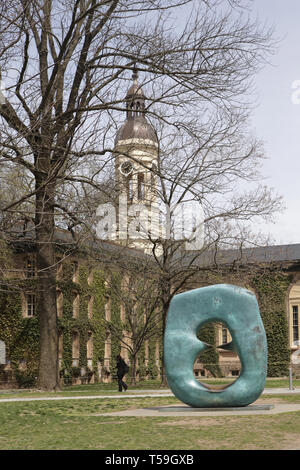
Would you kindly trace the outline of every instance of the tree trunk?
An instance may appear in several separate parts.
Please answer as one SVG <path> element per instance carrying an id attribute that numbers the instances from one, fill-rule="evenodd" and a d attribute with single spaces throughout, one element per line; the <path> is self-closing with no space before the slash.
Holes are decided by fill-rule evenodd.
<path id="1" fill-rule="evenodd" d="M 131 385 L 136 385 L 136 355 L 132 355 L 132 360 L 131 377 Z"/>
<path id="2" fill-rule="evenodd" d="M 165 370 L 164 355 L 164 343 L 163 341 L 162 352 L 162 357 L 161 376 L 161 387 L 168 387 L 168 384 Z M 163 302 L 163 311 L 162 316 L 163 314 L 162 323 L 162 337 L 164 340 L 164 337 L 166 326 L 167 317 L 169 305 L 169 302 Z"/>
<path id="3" fill-rule="evenodd" d="M 54 187 L 46 186 L 42 186 L 37 180 L 37 187 L 42 188 L 37 192 L 36 201 L 36 221 L 35 225 L 38 275 L 37 284 L 37 309 L 39 318 L 40 332 L 40 351 L 39 364 L 38 385 L 41 389 L 51 391 L 60 389 L 59 377 L 58 346 L 57 312 L 56 295 L 55 255 L 54 234 L 55 227 L 54 218 Z"/>

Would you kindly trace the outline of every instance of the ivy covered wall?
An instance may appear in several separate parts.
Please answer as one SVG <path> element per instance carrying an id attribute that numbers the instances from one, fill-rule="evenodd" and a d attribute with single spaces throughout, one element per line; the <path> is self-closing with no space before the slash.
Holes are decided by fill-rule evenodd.
<path id="1" fill-rule="evenodd" d="M 39 325 L 37 317 L 29 318 L 22 317 L 21 291 L 26 287 L 34 289 L 34 281 L 29 281 L 28 283 L 22 282 L 16 283 L 14 289 L 8 288 L 6 293 L 4 289 L 0 292 L 0 339 L 5 342 L 6 348 L 6 355 L 10 362 L 10 371 L 4 372 L 4 365 L 1 366 L 1 373 L 0 382 L 5 381 L 11 371 L 13 377 L 19 381 L 21 385 L 28 380 L 30 381 L 29 385 L 33 385 L 37 374 L 39 350 Z M 21 372 L 22 368 L 26 365 L 26 372 Z"/>
<path id="2" fill-rule="evenodd" d="M 73 281 L 73 265 L 71 260 L 63 262 L 63 268 L 57 280 L 57 288 L 63 295 L 62 314 L 58 319 L 58 327 L 63 340 L 61 364 L 62 375 L 66 383 L 71 383 L 74 376 L 78 378 L 84 369 L 87 379 L 93 375 L 95 382 L 105 377 L 111 380 L 115 375 L 116 356 L 121 352 L 120 340 L 111 335 L 109 370 L 105 362 L 105 342 L 107 335 L 105 316 L 105 305 L 110 298 L 111 321 L 116 325 L 121 324 L 119 300 L 106 285 L 106 273 L 98 267 L 94 267 L 91 278 L 88 263 L 80 262 L 76 282 Z M 286 310 L 286 300 L 289 287 L 292 282 L 292 276 L 278 270 L 268 270 L 264 269 L 252 275 L 245 273 L 235 273 L 227 277 L 223 274 L 214 274 L 197 284 L 201 286 L 226 282 L 252 288 L 256 294 L 267 337 L 268 347 L 268 377 L 287 375 L 290 359 L 288 321 Z M 37 315 L 29 318 L 22 316 L 21 292 L 35 291 L 35 279 L 17 279 L 11 289 L 0 289 L 0 339 L 5 342 L 11 369 L 19 383 L 33 384 L 37 373 L 39 350 L 39 327 Z M 160 368 L 157 362 L 157 337 L 148 340 L 147 353 L 147 367 L 145 366 L 146 352 L 144 343 L 138 354 L 138 377 L 157 378 L 160 374 Z M 211 348 L 201 355 L 202 364 L 215 376 L 221 375 L 216 348 Z M 208 325 L 199 333 L 202 340 L 210 344 L 215 344 L 216 337 L 213 325 Z M 72 354 L 72 339 L 74 332 L 78 333 L 80 341 L 78 363 L 74 365 Z M 92 364 L 88 363 L 87 344 L 89 333 L 92 333 L 93 345 Z M 77 318 L 73 317 L 73 303 L 75 294 L 79 296 L 79 305 Z M 161 364 L 162 346 L 162 338 L 159 338 L 159 359 Z M 87 314 L 91 310 L 88 304 L 93 298 L 92 315 Z M 3 373 L 4 366 L 0 366 L 0 372 Z M 0 381 L 4 378 L 0 374 Z"/>
<path id="3" fill-rule="evenodd" d="M 292 282 L 292 276 L 275 271 L 271 272 L 264 272 L 253 277 L 251 283 L 256 293 L 262 319 L 266 332 L 268 348 L 268 377 L 275 377 L 283 376 L 288 374 L 288 368 L 290 361 L 288 319 L 286 309 L 286 301 L 289 287 Z"/>
<path id="4" fill-rule="evenodd" d="M 90 276 L 90 267 L 80 262 L 76 282 L 73 281 L 74 267 L 72 261 L 65 261 L 57 281 L 57 290 L 62 293 L 62 314 L 58 318 L 58 327 L 59 333 L 62 337 L 61 375 L 65 383 L 72 383 L 72 379 L 80 376 L 83 370 L 84 378 L 88 380 L 92 375 L 95 381 L 106 379 L 111 381 L 116 375 L 116 357 L 121 351 L 120 341 L 113 334 L 110 339 L 110 354 L 109 367 L 105 362 L 105 342 L 107 335 L 105 316 L 105 305 L 110 298 L 110 308 L 111 320 L 114 325 L 121 324 L 119 298 L 105 285 L 106 275 L 102 269 L 93 267 L 93 276 Z M 10 365 L 7 369 L 11 370 L 19 385 L 33 386 L 37 375 L 39 351 L 39 324 L 38 313 L 32 317 L 23 317 L 22 312 L 22 293 L 35 292 L 35 279 L 15 279 L 14 288 L 0 291 L 0 339 L 5 342 L 7 355 Z M 153 378 L 157 377 L 159 373 L 156 363 L 156 339 L 149 341 L 148 358 L 148 370 L 144 368 L 145 348 L 141 349 L 139 360 L 140 368 L 139 372 L 140 378 L 148 375 Z M 75 331 L 79 337 L 79 357 L 75 366 L 72 351 L 72 342 Z M 88 333 L 92 334 L 93 341 L 92 366 L 88 365 L 87 349 Z M 77 317 L 73 315 L 73 304 L 75 295 L 79 295 L 79 305 Z M 93 298 L 91 315 L 89 315 L 89 303 Z M 0 382 L 5 380 L 4 373 L 0 377 Z"/>
<path id="5" fill-rule="evenodd" d="M 232 271 L 230 274 L 225 272 L 208 274 L 205 278 L 203 277 L 199 283 L 198 287 L 202 287 L 213 284 L 226 283 L 237 285 L 246 288 L 250 288 L 254 291 L 258 301 L 260 311 L 266 334 L 268 347 L 268 377 L 274 377 L 287 376 L 290 362 L 289 336 L 288 319 L 286 308 L 286 302 L 289 288 L 293 280 L 293 275 L 276 269 L 271 269 L 255 267 L 251 270 L 238 272 Z M 215 348 L 210 348 L 200 355 L 203 365 L 214 376 L 218 376 L 222 375 L 219 365 L 218 354 Z M 215 344 L 216 330 L 211 323 L 199 331 L 199 337 L 204 341 L 210 344 Z M 193 288 L 197 287 L 194 283 Z"/>
<path id="6" fill-rule="evenodd" d="M 210 323 L 201 328 L 198 334 L 198 338 L 202 341 L 212 346 L 212 348 L 207 349 L 198 356 L 205 369 L 208 370 L 213 377 L 222 377 L 222 372 L 219 363 L 219 355 L 216 348 L 216 326 L 212 323 Z"/>

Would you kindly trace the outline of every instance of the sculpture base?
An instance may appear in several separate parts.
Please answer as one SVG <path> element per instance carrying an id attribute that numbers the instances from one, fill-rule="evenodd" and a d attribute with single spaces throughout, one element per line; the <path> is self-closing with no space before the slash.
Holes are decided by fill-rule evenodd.
<path id="1" fill-rule="evenodd" d="M 224 416 L 241 416 L 262 415 L 266 415 L 291 412 L 300 412 L 300 404 L 278 403 L 280 404 L 255 404 L 242 407 L 202 408 L 193 408 L 187 405 L 169 405 L 137 409 L 131 409 L 115 412 L 97 414 L 93 416 L 116 416 L 149 417 L 198 417 L 207 416 L 211 417 Z"/>
<path id="2" fill-rule="evenodd" d="M 242 407 L 213 407 L 201 408 L 191 407 L 187 405 L 183 406 L 177 406 L 179 405 L 167 407 L 158 407 L 154 408 L 159 412 L 172 412 L 176 413 L 180 412 L 187 412 L 191 413 L 192 412 L 196 413 L 207 412 L 222 412 L 226 411 L 230 412 L 261 411 L 266 411 L 270 410 L 274 408 L 274 404 L 262 404 L 264 405 L 258 404 L 260 405 L 250 405 Z"/>

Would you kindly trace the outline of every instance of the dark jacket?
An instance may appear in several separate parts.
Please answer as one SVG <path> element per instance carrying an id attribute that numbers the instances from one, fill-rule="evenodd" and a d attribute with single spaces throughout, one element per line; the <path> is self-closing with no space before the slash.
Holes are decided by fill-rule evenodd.
<path id="1" fill-rule="evenodd" d="M 126 374 L 128 372 L 129 368 L 125 361 L 121 358 L 119 358 L 116 365 L 118 374 Z"/>

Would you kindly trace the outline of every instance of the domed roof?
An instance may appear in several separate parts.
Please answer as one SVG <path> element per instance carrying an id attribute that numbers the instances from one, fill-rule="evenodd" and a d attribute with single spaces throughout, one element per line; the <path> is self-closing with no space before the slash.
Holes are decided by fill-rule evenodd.
<path id="1" fill-rule="evenodd" d="M 145 116 L 145 96 L 142 89 L 137 80 L 137 72 L 134 70 L 133 77 L 133 83 L 128 90 L 125 99 L 126 100 L 127 116 L 126 120 L 117 133 L 115 141 L 115 146 L 120 140 L 137 139 L 149 140 L 157 144 L 158 142 L 157 136 L 155 130 L 147 120 Z"/>
<path id="2" fill-rule="evenodd" d="M 142 86 L 139 86 L 136 80 L 134 82 L 128 90 L 127 94 L 126 95 L 126 99 L 136 97 L 136 98 L 140 97 L 144 99 L 145 99 L 145 96 L 141 87 Z"/>
<path id="3" fill-rule="evenodd" d="M 138 85 L 138 74 L 136 69 L 134 69 L 132 77 L 133 81 L 133 83 L 129 89 L 128 90 L 126 96 L 126 100 L 130 99 L 139 98 L 145 99 L 145 96 L 141 87 L 141 86 Z"/>
<path id="4" fill-rule="evenodd" d="M 135 139 L 139 139 L 150 140 L 154 142 L 154 143 L 158 143 L 157 135 L 154 129 L 144 116 L 138 116 L 133 119 L 127 119 L 118 131 L 116 136 L 115 143 L 116 145 L 120 140 Z"/>

